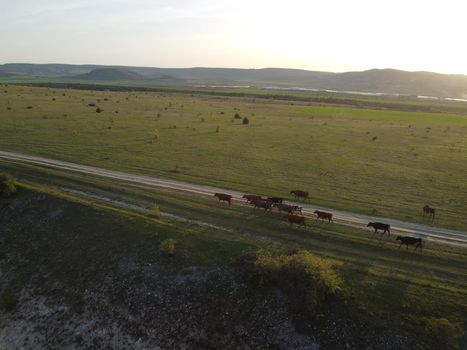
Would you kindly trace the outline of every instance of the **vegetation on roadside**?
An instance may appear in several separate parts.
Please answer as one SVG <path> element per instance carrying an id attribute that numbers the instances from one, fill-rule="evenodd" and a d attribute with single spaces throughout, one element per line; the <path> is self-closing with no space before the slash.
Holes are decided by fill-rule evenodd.
<path id="1" fill-rule="evenodd" d="M 263 249 L 258 251 L 245 253 L 240 256 L 237 261 L 237 265 L 243 277 L 258 287 L 275 287 L 279 288 L 291 297 L 297 309 L 304 308 L 310 314 L 314 313 L 321 303 L 328 301 L 333 297 L 337 297 L 342 289 L 342 282 L 336 273 L 333 263 L 328 259 L 318 257 L 306 250 L 286 251 L 282 249 Z"/>
<path id="2" fill-rule="evenodd" d="M 16 192 L 16 187 L 14 177 L 7 173 L 0 172 L 0 198 L 1 196 L 5 196 L 7 197 L 11 195 Z"/>
<path id="3" fill-rule="evenodd" d="M 156 218 L 160 218 L 161 216 L 161 212 L 160 205 L 158 205 L 157 203 L 153 205 L 153 214 Z"/>

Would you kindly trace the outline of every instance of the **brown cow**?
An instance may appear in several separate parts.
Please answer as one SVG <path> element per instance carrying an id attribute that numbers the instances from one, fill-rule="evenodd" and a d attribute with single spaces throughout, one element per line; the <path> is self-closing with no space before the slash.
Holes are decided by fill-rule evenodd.
<path id="1" fill-rule="evenodd" d="M 435 208 L 431 208 L 429 205 L 425 205 L 423 208 L 423 216 L 429 215 L 427 216 L 430 216 L 433 220 L 435 216 Z"/>
<path id="2" fill-rule="evenodd" d="M 266 200 L 262 200 L 263 199 L 259 200 L 253 200 L 249 203 L 253 205 L 255 209 L 258 208 L 262 208 L 266 211 L 271 211 L 272 203 L 272 202 Z"/>
<path id="3" fill-rule="evenodd" d="M 260 200 L 262 199 L 261 196 L 256 195 L 252 194 L 244 194 L 242 198 L 246 199 L 247 203 L 249 203 L 253 200 Z"/>
<path id="4" fill-rule="evenodd" d="M 329 223 L 332 221 L 333 215 L 334 214 L 318 210 L 315 210 L 314 213 L 318 215 L 317 216 L 316 220 L 321 219 L 325 220 L 327 219 Z"/>
<path id="5" fill-rule="evenodd" d="M 219 202 L 224 201 L 229 203 L 230 206 L 231 202 L 232 196 L 228 194 L 218 193 L 216 193 L 213 195 L 219 199 Z"/>
<path id="6" fill-rule="evenodd" d="M 306 200 L 309 200 L 309 193 L 305 191 L 297 190 L 294 190 L 290 191 L 290 194 L 295 194 L 293 195 L 297 198 L 302 198 Z"/>
<path id="7" fill-rule="evenodd" d="M 287 220 L 290 224 L 291 225 L 295 224 L 300 225 L 302 225 L 306 227 L 305 217 L 291 214 L 287 214 L 289 215 L 284 215 L 283 218 Z"/>

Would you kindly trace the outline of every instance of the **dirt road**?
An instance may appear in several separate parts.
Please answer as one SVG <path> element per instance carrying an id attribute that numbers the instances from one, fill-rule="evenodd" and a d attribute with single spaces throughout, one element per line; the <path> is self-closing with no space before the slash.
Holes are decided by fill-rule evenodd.
<path id="1" fill-rule="evenodd" d="M 127 173 L 67 162 L 9 152 L 0 151 L 0 160 L 16 163 L 31 164 L 38 166 L 59 169 L 71 172 L 80 173 L 126 181 L 132 183 L 187 192 L 197 195 L 210 196 L 217 192 L 228 193 L 232 195 L 235 203 L 244 203 L 241 192 L 203 185 L 193 184 L 185 182 Z M 302 206 L 304 215 L 310 218 L 315 218 L 313 211 L 317 209 L 332 212 L 335 223 L 347 226 L 362 228 L 370 230 L 366 226 L 368 222 L 383 222 L 391 225 L 391 233 L 420 237 L 428 240 L 460 247 L 467 247 L 467 232 L 460 231 L 425 225 L 406 222 L 398 220 L 371 216 L 321 207 L 315 205 L 288 201 L 290 204 Z"/>

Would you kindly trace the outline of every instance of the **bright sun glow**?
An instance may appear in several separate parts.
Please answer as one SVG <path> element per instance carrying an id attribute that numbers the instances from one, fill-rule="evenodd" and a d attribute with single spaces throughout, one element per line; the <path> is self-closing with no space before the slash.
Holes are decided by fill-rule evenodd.
<path id="1" fill-rule="evenodd" d="M 463 0 L 426 1 L 412 0 L 373 1 L 367 0 L 346 1 L 342 0 L 313 1 L 309 0 L 270 1 L 184 0 L 173 2 L 166 0 L 116 0 L 82 0 L 71 2 L 55 0 L 24 0 L 9 2 L 0 0 L 2 11 L 0 15 L 0 29 L 2 33 L 16 33 L 0 36 L 2 51 L 1 62 L 56 62 L 145 65 L 167 67 L 211 66 L 216 67 L 282 67 L 337 71 L 362 70 L 374 68 L 393 68 L 467 74 L 467 49 L 465 45 L 467 3 Z"/>

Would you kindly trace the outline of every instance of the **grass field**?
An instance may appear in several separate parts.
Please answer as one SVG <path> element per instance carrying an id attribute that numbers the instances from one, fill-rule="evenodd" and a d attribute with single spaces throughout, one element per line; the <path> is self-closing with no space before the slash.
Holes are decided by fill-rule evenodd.
<path id="1" fill-rule="evenodd" d="M 256 98 L 227 97 L 192 94 L 66 90 L 15 86 L 2 86 L 0 97 L 0 150 L 14 151 L 114 169 L 221 186 L 243 191 L 288 197 L 291 189 L 309 190 L 313 204 L 419 222 L 423 222 L 421 207 L 428 204 L 437 208 L 436 225 L 462 229 L 467 228 L 467 171 L 467 115 L 363 109 Z M 249 125 L 242 125 L 241 120 L 233 117 L 237 113 L 250 119 Z M 104 111 L 96 114 L 97 106 Z"/>
<path id="2" fill-rule="evenodd" d="M 95 223 L 82 222 L 83 209 L 76 208 L 77 217 L 69 217 L 70 224 L 80 228 L 89 224 L 100 228 L 100 233 L 86 244 L 95 240 L 108 249 L 120 252 L 123 244 L 150 261 L 151 249 L 158 249 L 159 242 L 167 238 L 174 238 L 177 242 L 177 260 L 181 264 L 231 264 L 243 252 L 254 249 L 267 248 L 279 244 L 288 247 L 299 247 L 334 262 L 339 276 L 343 281 L 347 300 L 345 304 L 333 303 L 324 305 L 319 319 L 312 322 L 312 329 L 308 328 L 306 319 L 302 331 L 318 335 L 325 328 L 326 320 L 352 320 L 353 325 L 367 325 L 368 329 L 347 327 L 361 347 L 376 341 L 366 336 L 385 330 L 401 336 L 410 334 L 412 347 L 422 349 L 429 348 L 444 340 L 446 328 L 435 328 L 441 319 L 447 319 L 456 340 L 465 329 L 467 302 L 466 270 L 467 254 L 465 250 L 433 245 L 426 246 L 422 254 L 400 249 L 395 241 L 376 237 L 370 232 L 335 225 L 315 224 L 308 228 L 291 228 L 274 213 L 265 214 L 246 207 L 231 207 L 217 203 L 213 198 L 195 197 L 184 194 L 131 186 L 122 182 L 101 180 L 94 177 L 68 174 L 62 171 L 46 170 L 34 167 L 2 164 L 1 168 L 11 173 L 21 175 L 30 182 L 23 185 L 23 191 L 39 191 L 51 198 L 57 198 L 93 208 L 103 214 L 89 216 L 96 219 Z M 156 201 L 163 211 L 194 220 L 189 222 L 155 218 L 134 210 L 118 208 L 93 199 L 62 192 L 56 186 L 76 189 L 150 209 Z M 89 261 L 102 259 L 99 249 L 95 250 L 86 249 Z M 331 344 L 324 334 L 320 340 L 323 348 L 335 348 L 336 344 Z M 197 225 L 195 220 L 230 229 L 224 230 Z M 125 232 L 123 237 L 113 238 L 121 229 Z M 465 345 L 466 337 L 459 341 Z M 36 215 L 44 210 L 38 208 Z M 83 260 L 78 263 L 87 265 Z"/>

